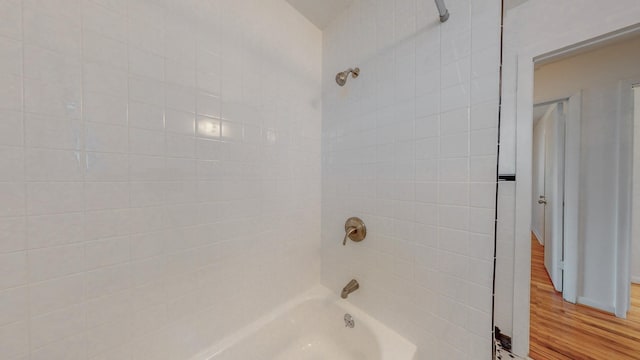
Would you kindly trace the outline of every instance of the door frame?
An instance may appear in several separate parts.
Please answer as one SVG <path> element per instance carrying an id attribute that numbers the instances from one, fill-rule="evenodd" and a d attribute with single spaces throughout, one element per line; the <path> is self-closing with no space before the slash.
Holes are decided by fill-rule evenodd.
<path id="1" fill-rule="evenodd" d="M 615 293 L 615 316 L 625 319 L 630 305 L 631 264 L 633 213 L 633 197 L 634 135 L 634 86 L 640 83 L 640 78 L 631 78 L 619 82 L 619 103 L 618 114 L 623 121 L 620 122 L 619 135 L 620 142 L 618 150 L 620 154 L 631 154 L 627 157 L 619 156 L 618 171 L 621 175 L 618 180 L 618 231 L 620 231 L 618 238 Z"/>
<path id="2" fill-rule="evenodd" d="M 579 198 L 581 146 L 581 124 L 582 90 L 570 96 L 566 101 L 565 116 L 564 120 L 565 128 L 564 194 L 564 204 L 563 214 L 564 218 L 563 235 L 564 239 L 563 244 L 563 297 L 567 302 L 577 303 L 577 290 L 579 262 L 578 258 L 579 250 L 579 211 L 580 207 Z"/>
<path id="3" fill-rule="evenodd" d="M 640 153 L 640 138 L 635 136 L 639 133 L 638 125 L 640 125 L 640 99 L 636 100 L 636 96 L 640 98 L 640 80 L 633 83 L 633 104 L 634 112 L 631 114 L 632 120 L 634 142 L 633 143 L 633 178 L 634 178 L 632 186 L 632 217 L 631 244 L 632 248 L 630 253 L 632 258 L 636 257 L 640 257 L 640 253 L 634 253 L 633 249 L 634 249 L 635 236 L 640 236 L 638 229 L 640 229 L 640 222 L 634 222 L 634 220 L 638 214 L 633 212 L 640 207 L 640 200 L 637 199 L 640 191 L 640 186 L 635 185 L 639 182 L 635 175 L 640 175 L 640 166 L 635 166 L 640 164 L 640 157 L 636 158 L 635 154 Z M 640 284 L 640 275 L 636 276 L 637 272 L 632 271 L 630 276 L 631 284 Z M 630 266 L 633 267 L 633 260 L 631 260 Z"/>

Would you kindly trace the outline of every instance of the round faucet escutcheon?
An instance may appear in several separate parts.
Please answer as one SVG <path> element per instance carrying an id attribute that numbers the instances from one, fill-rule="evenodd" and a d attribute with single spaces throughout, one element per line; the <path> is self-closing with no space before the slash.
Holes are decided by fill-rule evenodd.
<path id="1" fill-rule="evenodd" d="M 361 218 L 355 217 L 350 217 L 345 223 L 345 236 L 343 240 L 343 246 L 345 246 L 347 239 L 349 239 L 355 242 L 359 242 L 365 239 L 367 231 L 364 223 Z"/>

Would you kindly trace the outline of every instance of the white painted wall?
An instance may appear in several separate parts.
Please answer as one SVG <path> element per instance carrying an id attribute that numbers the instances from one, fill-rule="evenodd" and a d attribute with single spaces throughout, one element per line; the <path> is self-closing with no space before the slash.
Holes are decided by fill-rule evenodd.
<path id="1" fill-rule="evenodd" d="M 550 113 L 548 112 L 534 125 L 533 138 L 533 181 L 532 202 L 533 206 L 532 217 L 532 230 L 540 243 L 544 245 L 544 219 L 545 211 L 544 204 L 539 204 L 538 201 L 540 196 L 545 194 L 545 126 Z"/>
<path id="2" fill-rule="evenodd" d="M 633 283 L 640 283 L 640 87 L 636 86 L 634 90 L 634 160 L 633 179 L 634 183 L 633 188 L 633 196 L 632 247 L 632 266 L 631 275 Z"/>
<path id="3" fill-rule="evenodd" d="M 452 16 L 442 25 L 433 0 L 357 0 L 351 8 L 324 31 L 323 76 L 323 161 L 322 278 L 324 283 L 337 292 L 352 278 L 358 279 L 361 288 L 348 299 L 418 344 L 419 359 L 491 359 L 491 299 L 495 202 L 497 120 L 499 81 L 500 0 L 454 0 L 446 2 Z M 351 216 L 360 216 L 368 226 L 367 239 L 360 243 L 349 242 L 342 247 L 345 220 Z M 349 79 L 345 87 L 338 87 L 334 79 L 336 72 L 359 65 L 361 72 L 359 79 Z"/>
<path id="4" fill-rule="evenodd" d="M 512 316 L 514 351 L 520 355 L 527 355 L 529 343 L 529 301 L 530 255 L 532 148 L 533 64 L 532 59 L 537 56 L 626 27 L 636 24 L 640 14 L 640 8 L 635 0 L 620 0 L 613 2 L 607 2 L 596 0 L 570 0 L 559 2 L 551 0 L 530 0 L 508 12 L 505 19 L 505 39 L 503 57 L 503 78 L 500 167 L 500 172 L 507 173 L 517 171 L 516 200 L 513 207 L 504 211 L 515 214 L 515 234 L 510 242 L 514 250 L 513 255 L 514 263 L 504 268 L 508 270 L 513 269 L 514 275 L 513 288 L 504 290 L 496 288 L 496 292 L 506 291 L 513 294 L 513 318 Z M 498 233 L 499 240 L 506 242 L 510 232 Z M 512 196 L 513 192 L 505 195 Z"/>
<path id="5" fill-rule="evenodd" d="M 0 358 L 4 360 L 31 359 L 142 359 L 165 360 L 185 359 L 297 293 L 320 280 L 320 240 L 321 32 L 281 0 L 165 1 L 48 1 L 4 0 L 0 2 L 0 279 Z"/>

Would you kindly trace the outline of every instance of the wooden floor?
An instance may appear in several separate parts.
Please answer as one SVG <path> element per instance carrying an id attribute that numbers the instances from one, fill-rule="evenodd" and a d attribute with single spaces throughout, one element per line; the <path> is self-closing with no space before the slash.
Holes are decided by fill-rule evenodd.
<path id="1" fill-rule="evenodd" d="M 535 360 L 558 359 L 576 360 L 599 359 L 640 359 L 640 285 L 632 285 L 631 309 L 626 320 L 617 318 L 613 315 L 588 307 L 564 302 L 561 293 L 556 292 L 544 267 L 544 249 L 532 234 L 532 255 L 530 353 L 530 357 Z"/>

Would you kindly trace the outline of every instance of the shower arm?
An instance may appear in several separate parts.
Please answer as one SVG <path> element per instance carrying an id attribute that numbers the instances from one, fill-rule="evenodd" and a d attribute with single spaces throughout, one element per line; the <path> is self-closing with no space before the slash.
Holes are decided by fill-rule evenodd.
<path id="1" fill-rule="evenodd" d="M 356 67 L 357 68 L 350 68 L 344 72 L 345 76 L 348 77 L 350 73 L 353 79 L 357 78 L 359 75 L 360 69 Z"/>
<path id="2" fill-rule="evenodd" d="M 445 4 L 444 5 L 444 0 L 435 0 L 436 5 L 440 16 L 440 22 L 444 23 L 448 20 L 450 15 L 448 10 Z"/>

